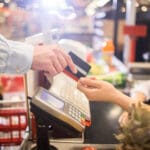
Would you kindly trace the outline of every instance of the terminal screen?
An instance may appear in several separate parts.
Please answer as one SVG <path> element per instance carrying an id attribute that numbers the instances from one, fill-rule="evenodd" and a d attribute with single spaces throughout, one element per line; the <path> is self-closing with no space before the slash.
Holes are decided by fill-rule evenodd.
<path id="1" fill-rule="evenodd" d="M 40 98 L 46 102 L 50 104 L 59 109 L 63 109 L 64 105 L 64 102 L 60 100 L 54 96 L 49 93 L 45 91 L 42 91 L 41 93 L 41 97 Z"/>

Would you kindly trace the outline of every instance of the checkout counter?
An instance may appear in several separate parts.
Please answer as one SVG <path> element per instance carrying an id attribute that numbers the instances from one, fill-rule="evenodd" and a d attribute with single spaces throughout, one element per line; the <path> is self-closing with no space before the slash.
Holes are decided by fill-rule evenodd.
<path id="1" fill-rule="evenodd" d="M 119 117 L 122 112 L 122 109 L 118 106 L 114 104 L 102 102 L 101 103 L 97 102 L 89 102 L 89 108 L 91 117 L 90 120 L 92 122 L 91 126 L 89 126 L 83 127 L 81 124 L 81 130 L 77 130 L 68 122 L 66 125 L 62 124 L 61 116 L 58 121 L 57 115 L 53 118 L 53 116 L 48 114 L 52 113 L 48 111 L 46 110 L 46 113 L 41 106 L 42 103 L 39 103 L 39 105 L 35 105 L 38 103 L 32 103 L 31 101 L 31 110 L 35 115 L 36 120 L 39 125 L 38 127 L 37 125 L 37 136 L 39 136 L 39 139 L 37 141 L 37 145 L 34 141 L 29 141 L 28 136 L 27 137 L 24 141 L 21 147 L 21 150 L 31 150 L 29 149 L 37 150 L 37 146 L 39 150 L 43 150 L 43 147 L 44 146 L 48 147 L 50 146 L 52 147 L 48 149 L 54 149 L 69 150 L 82 150 L 84 147 L 89 146 L 95 147 L 96 149 L 103 150 L 114 150 L 117 143 L 117 141 L 115 138 L 114 134 L 118 132 L 119 126 L 118 121 Z M 52 131 L 54 134 L 48 134 L 49 126 L 51 129 L 51 125 L 53 129 Z M 61 135 L 65 136 L 63 140 L 61 136 L 61 139 L 57 138 Z M 47 127 L 43 130 L 41 130 L 40 127 Z M 59 86 L 61 84 L 58 80 L 57 86 L 59 82 Z M 117 64 L 120 62 L 115 59 L 117 62 Z M 49 121 L 53 119 L 53 121 L 54 122 Z M 49 150 L 47 149 L 44 148 L 44 150 Z M 58 131 L 60 133 L 57 135 Z M 33 97 L 35 98 L 33 100 L 38 98 Z M 39 100 L 43 100 L 43 98 L 41 99 Z M 78 139 L 80 140 L 76 140 L 76 138 Z M 62 78 L 61 81 L 63 81 Z M 122 66 L 121 69 L 123 68 Z M 40 106 L 41 108 L 38 107 Z"/>
<path id="2" fill-rule="evenodd" d="M 122 110 L 121 109 L 119 106 L 115 106 L 114 104 L 103 103 L 91 102 L 90 104 L 92 119 L 92 124 L 90 127 L 86 128 L 84 135 L 84 139 L 79 140 L 73 139 L 72 140 L 68 139 L 67 143 L 65 138 L 64 142 L 63 140 L 50 140 L 50 144 L 54 146 L 58 149 L 63 150 L 81 150 L 82 148 L 90 146 L 93 147 L 98 150 L 115 150 L 115 147 L 117 142 L 114 136 L 114 133 L 117 133 L 118 129 L 118 118 Z M 29 141 L 27 137 L 22 145 L 22 146 L 21 150 L 26 150 L 35 149 L 36 145 L 36 142 Z M 118 112 L 111 117 L 110 118 L 110 113 L 116 113 L 112 111 L 115 109 L 118 109 Z"/>
<path id="3" fill-rule="evenodd" d="M 76 141 L 75 139 L 69 140 L 67 141 L 66 139 L 60 140 L 55 140 L 50 137 L 49 142 L 49 143 L 58 149 L 65 150 L 81 150 L 86 147 L 90 146 L 93 147 L 98 150 L 115 150 L 115 147 L 117 143 L 117 141 L 114 136 L 114 134 L 118 132 L 118 126 L 119 128 L 118 119 L 119 117 L 122 112 L 122 109 L 118 106 L 114 104 L 102 102 L 101 103 L 97 102 L 91 102 L 89 103 L 91 114 L 91 121 L 92 123 L 90 127 L 86 127 L 84 131 L 84 136 L 82 137 L 83 139 Z M 36 143 L 32 141 L 30 141 L 29 142 L 28 137 L 23 144 L 21 150 L 25 150 L 36 149 Z M 77 133 L 76 135 L 72 132 L 72 134 L 69 130 L 65 132 L 68 133 L 68 132 L 71 134 L 77 136 Z M 38 116 L 39 116 L 43 113 L 39 112 L 37 115 Z M 73 131 L 72 129 L 70 130 Z"/>
<path id="4" fill-rule="evenodd" d="M 97 102 L 91 102 L 89 103 L 91 115 L 91 122 L 92 122 L 91 126 L 85 128 L 84 132 L 84 136 L 80 136 L 81 134 L 78 136 L 82 138 L 79 140 L 77 140 L 71 137 L 67 142 L 66 138 L 62 140 L 58 139 L 52 139 L 50 135 L 49 139 L 49 143 L 58 149 L 65 150 L 81 150 L 86 147 L 90 146 L 93 147 L 98 150 L 115 150 L 115 147 L 117 143 L 117 141 L 114 136 L 114 134 L 118 132 L 119 125 L 118 122 L 119 117 L 122 112 L 122 109 L 118 106 L 114 104 L 102 102 L 101 103 Z M 21 150 L 25 150 L 36 149 L 36 142 L 30 141 L 29 142 L 28 137 L 23 144 Z M 75 136 L 75 138 L 78 134 L 78 132 L 75 132 L 75 134 L 73 132 L 69 132 L 72 131 L 74 131 L 72 129 L 69 131 L 69 127 L 68 130 L 64 133 L 70 133 L 71 135 L 75 135 Z M 43 113 L 39 111 L 38 110 L 37 116 L 39 116 Z M 59 127 L 55 130 L 57 131 L 58 128 L 60 129 Z M 31 107 L 32 111 L 35 111 L 32 109 Z"/>
<path id="5" fill-rule="evenodd" d="M 92 123 L 89 127 L 88 124 L 86 127 L 79 124 L 78 129 L 77 126 L 78 124 L 73 123 L 74 120 L 69 120 L 71 121 L 66 123 L 68 124 L 64 124 L 63 119 L 61 120 L 64 116 L 59 117 L 60 113 L 56 115 L 56 112 L 52 113 L 53 109 L 51 112 L 49 107 L 45 107 L 45 102 L 43 105 L 43 101 L 47 101 L 52 99 L 48 90 L 47 96 L 42 92 L 36 94 L 33 98 L 30 105 L 31 107 L 31 112 L 34 113 L 36 119 L 37 125 L 36 129 L 37 129 L 37 142 L 32 142 L 27 139 L 26 138 L 21 150 L 26 150 L 30 149 L 37 150 L 37 145 L 40 150 L 47 150 L 48 147 L 54 145 L 49 149 L 53 149 L 70 150 L 80 150 L 85 147 L 90 146 L 94 147 L 101 150 L 111 150 L 115 149 L 115 145 L 117 142 L 113 134 L 118 132 L 118 119 L 123 110 L 120 107 L 113 104 L 108 103 L 88 102 L 89 108 L 83 112 L 87 112 L 83 114 L 87 122 L 89 118 Z M 57 100 L 61 99 L 54 100 L 53 98 L 52 103 L 57 103 L 56 105 L 59 110 L 62 111 L 62 109 L 66 104 L 61 103 Z M 54 85 L 64 85 L 59 82 L 66 83 L 65 79 L 59 79 Z M 42 88 L 42 91 L 47 91 L 46 89 Z M 64 108 L 65 112 L 66 113 L 68 109 Z M 51 88 L 54 92 L 55 88 Z M 58 86 L 57 87 L 57 91 L 59 91 Z M 58 75 L 54 78 L 57 79 Z M 89 110 L 91 114 L 88 114 Z M 71 93 L 76 93 L 75 91 Z M 50 99 L 46 98 L 50 97 Z M 76 104 L 72 105 L 75 106 Z"/>

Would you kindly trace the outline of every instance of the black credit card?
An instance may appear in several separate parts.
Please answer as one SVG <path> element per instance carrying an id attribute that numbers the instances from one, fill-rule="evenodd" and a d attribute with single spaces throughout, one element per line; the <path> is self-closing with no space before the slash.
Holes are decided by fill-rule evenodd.
<path id="1" fill-rule="evenodd" d="M 64 73 L 65 73 L 74 79 L 77 80 L 82 77 L 85 77 L 89 71 L 91 67 L 88 63 L 72 52 L 71 51 L 67 54 L 69 54 L 72 59 L 72 60 L 74 63 L 76 67 L 77 71 L 77 73 L 76 74 L 72 72 L 70 68 L 67 66 L 64 71 Z"/>

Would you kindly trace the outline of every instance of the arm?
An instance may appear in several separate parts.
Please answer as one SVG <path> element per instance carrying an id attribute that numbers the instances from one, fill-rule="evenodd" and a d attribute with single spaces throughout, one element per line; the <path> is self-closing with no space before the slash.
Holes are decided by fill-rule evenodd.
<path id="1" fill-rule="evenodd" d="M 103 81 L 91 80 L 93 79 L 85 78 L 81 78 L 78 82 L 77 88 L 85 94 L 89 100 L 98 101 L 102 101 L 114 103 L 120 106 L 124 109 L 128 111 L 130 105 L 133 100 L 129 97 L 125 95 L 118 90 L 111 84 L 107 82 Z"/>
<path id="2" fill-rule="evenodd" d="M 25 44 L 20 42 L 16 42 L 8 40 L 7 40 L 2 36 L 0 34 L 0 72 L 3 73 L 13 73 L 17 74 L 20 73 L 24 73 L 28 70 L 30 69 L 32 63 L 33 51 L 33 47 L 30 45 Z"/>
<path id="3" fill-rule="evenodd" d="M 0 37 L 0 73 L 12 73 L 19 74 L 27 72 L 30 69 L 35 70 L 39 70 L 44 71 L 48 75 L 53 76 L 63 71 L 66 66 L 69 66 L 74 73 L 76 73 L 76 69 L 69 55 L 66 54 L 59 46 L 55 45 L 46 45 L 38 46 L 32 47 L 34 46 L 25 43 L 13 41 L 8 40 L 1 36 Z"/>

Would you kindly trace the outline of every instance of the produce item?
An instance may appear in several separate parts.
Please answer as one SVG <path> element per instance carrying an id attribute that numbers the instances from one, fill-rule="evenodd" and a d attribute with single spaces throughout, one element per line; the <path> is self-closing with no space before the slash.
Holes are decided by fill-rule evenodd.
<path id="1" fill-rule="evenodd" d="M 105 69 L 106 71 L 106 66 L 103 66 L 99 64 L 95 63 L 90 63 L 91 68 L 89 72 L 89 75 L 99 75 L 107 73 L 106 72 Z"/>
<path id="2" fill-rule="evenodd" d="M 115 87 L 120 88 L 125 87 L 127 75 L 125 73 L 119 72 L 112 72 L 114 73 L 110 73 L 102 75 L 89 75 L 89 77 L 93 77 L 98 80 L 102 80 L 112 83 Z"/>
<path id="3" fill-rule="evenodd" d="M 136 104 L 132 104 L 132 105 L 129 111 L 128 117 L 125 123 L 121 123 L 120 126 L 120 133 L 117 135 L 115 135 L 117 140 L 119 141 L 119 145 L 118 143 L 116 150 L 150 150 L 150 106 L 142 103 L 138 103 Z"/>

